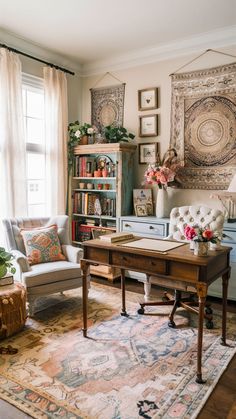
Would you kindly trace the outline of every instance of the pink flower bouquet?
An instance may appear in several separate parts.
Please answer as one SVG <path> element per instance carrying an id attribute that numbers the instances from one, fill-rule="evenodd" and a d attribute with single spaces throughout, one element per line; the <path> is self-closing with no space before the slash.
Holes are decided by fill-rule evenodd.
<path id="1" fill-rule="evenodd" d="M 187 225 L 184 230 L 184 234 L 187 240 L 193 240 L 199 242 L 208 242 L 217 243 L 220 239 L 219 234 L 215 233 L 211 230 L 207 228 L 202 228 L 196 225 L 194 226 Z"/>
<path id="2" fill-rule="evenodd" d="M 171 147 L 165 154 L 162 162 L 155 164 L 150 164 L 144 173 L 145 183 L 153 185 L 157 184 L 159 188 L 163 188 L 165 189 L 169 186 L 177 186 L 178 182 L 177 173 L 183 165 L 182 163 L 178 162 L 177 158 L 177 154 L 175 149 Z"/>

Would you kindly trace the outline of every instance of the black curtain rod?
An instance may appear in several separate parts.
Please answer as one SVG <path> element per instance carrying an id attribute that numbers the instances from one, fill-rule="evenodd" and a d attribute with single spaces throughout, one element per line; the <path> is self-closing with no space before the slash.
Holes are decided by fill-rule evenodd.
<path id="1" fill-rule="evenodd" d="M 71 75 L 75 75 L 75 73 L 71 71 L 54 64 L 48 62 L 33 56 L 23 52 L 16 49 L 0 43 L 0 47 L 2 47 L 8 49 L 8 50 L 22 55 L 29 58 L 47 65 L 62 71 Z"/>

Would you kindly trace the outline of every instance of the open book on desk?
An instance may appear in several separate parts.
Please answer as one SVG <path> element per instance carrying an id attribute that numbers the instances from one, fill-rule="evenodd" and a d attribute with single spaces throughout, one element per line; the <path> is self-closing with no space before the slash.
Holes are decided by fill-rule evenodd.
<path id="1" fill-rule="evenodd" d="M 135 238 L 135 237 L 132 233 L 120 232 L 122 233 L 117 233 L 107 234 L 100 236 L 100 240 L 112 243 L 117 242 L 128 240 Z"/>

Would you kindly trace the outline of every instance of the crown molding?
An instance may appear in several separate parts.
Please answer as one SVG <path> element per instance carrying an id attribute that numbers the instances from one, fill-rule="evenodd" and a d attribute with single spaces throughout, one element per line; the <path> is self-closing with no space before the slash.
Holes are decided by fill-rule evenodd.
<path id="1" fill-rule="evenodd" d="M 115 55 L 107 59 L 95 61 L 81 66 L 81 76 L 86 77 L 102 73 L 108 71 L 120 70 L 170 59 L 180 56 L 189 55 L 207 49 L 222 48 L 228 46 L 236 46 L 236 26 L 229 27 L 209 32 L 203 33 L 197 36 L 193 36 L 186 39 L 181 39 L 171 43 L 151 47 L 134 51 L 121 55 Z"/>
<path id="2" fill-rule="evenodd" d="M 207 49 L 222 48 L 228 46 L 236 46 L 236 26 L 232 26 L 190 37 L 187 39 L 181 39 L 174 42 L 145 48 L 133 51 L 120 55 L 111 56 L 106 59 L 94 61 L 90 63 L 81 64 L 75 60 L 71 60 L 64 56 L 56 53 L 51 50 L 44 48 L 39 45 L 24 39 L 13 33 L 8 32 L 0 27 L 0 42 L 4 43 L 13 48 L 21 50 L 30 55 L 34 55 L 40 59 L 51 62 L 56 65 L 65 67 L 74 72 L 78 77 L 87 77 L 109 71 L 121 70 L 142 65 L 149 64 L 195 53 Z"/>
<path id="3" fill-rule="evenodd" d="M 37 44 L 24 39 L 13 33 L 8 32 L 0 28 L 0 42 L 8 46 L 19 50 L 27 54 L 35 56 L 35 57 L 52 63 L 61 67 L 64 67 L 74 72 L 79 76 L 82 70 L 81 64 L 79 62 L 70 60 L 64 56 L 60 54 L 56 53 Z"/>

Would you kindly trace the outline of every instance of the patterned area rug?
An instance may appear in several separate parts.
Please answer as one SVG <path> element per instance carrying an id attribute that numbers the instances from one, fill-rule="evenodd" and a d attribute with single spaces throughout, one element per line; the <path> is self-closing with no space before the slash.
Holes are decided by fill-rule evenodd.
<path id="1" fill-rule="evenodd" d="M 70 292 L 59 302 L 52 307 L 38 313 L 34 320 L 29 319 L 23 332 L 3 342 L 5 347 L 8 343 L 20 350 L 16 355 L 0 355 L 0 396 L 34 418 L 97 419 L 178 418 L 187 419 L 196 417 L 235 352 L 236 344 L 235 315 L 228 315 L 227 334 L 228 347 L 220 346 L 220 330 L 221 318 L 220 313 L 215 313 L 215 330 L 204 330 L 203 366 L 203 376 L 208 382 L 204 385 L 200 385 L 195 382 L 196 365 L 196 340 L 197 336 L 196 317 L 181 310 L 176 317 L 177 329 L 167 328 L 167 317 L 162 312 L 168 313 L 169 307 L 152 308 L 149 315 L 137 315 L 138 302 L 143 296 L 127 291 L 127 309 L 130 315 L 127 319 L 119 315 L 121 304 L 120 290 L 97 284 L 92 284 L 89 301 L 89 339 L 83 338 L 81 331 L 82 317 L 81 290 Z"/>

